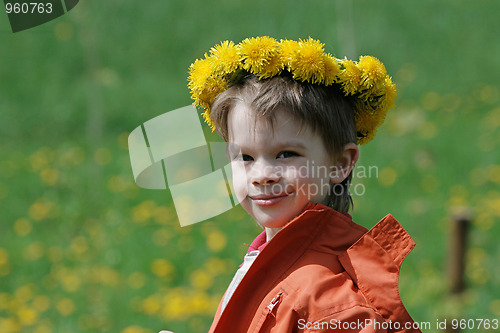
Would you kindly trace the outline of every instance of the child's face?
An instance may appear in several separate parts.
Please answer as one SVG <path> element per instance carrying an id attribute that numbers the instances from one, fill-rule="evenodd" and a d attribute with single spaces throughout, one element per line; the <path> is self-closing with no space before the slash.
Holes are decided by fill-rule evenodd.
<path id="1" fill-rule="evenodd" d="M 255 119 L 254 112 L 245 104 L 239 101 L 230 112 L 228 118 L 229 142 L 228 151 L 232 164 L 234 189 L 237 197 L 244 209 L 262 226 L 268 228 L 280 228 L 303 211 L 308 202 L 319 203 L 325 203 L 331 186 L 333 166 L 333 160 L 326 150 L 321 138 L 305 125 L 299 133 L 300 123 L 288 116 L 285 111 L 277 110 L 273 128 L 265 119 Z"/>

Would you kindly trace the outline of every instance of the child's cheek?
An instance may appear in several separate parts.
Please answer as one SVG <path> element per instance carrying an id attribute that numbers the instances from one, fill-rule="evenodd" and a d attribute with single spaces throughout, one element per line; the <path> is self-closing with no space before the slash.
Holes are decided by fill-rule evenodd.
<path id="1" fill-rule="evenodd" d="M 234 191 L 239 202 L 241 203 L 246 197 L 248 193 L 247 176 L 246 171 L 244 165 L 240 162 L 231 162 L 232 174 L 232 179 Z"/>
<path id="2" fill-rule="evenodd" d="M 290 186 L 294 188 L 298 188 L 302 183 L 307 182 L 308 174 L 309 171 L 305 166 L 301 165 L 294 165 L 287 167 L 284 171 L 282 177 L 288 186 Z"/>

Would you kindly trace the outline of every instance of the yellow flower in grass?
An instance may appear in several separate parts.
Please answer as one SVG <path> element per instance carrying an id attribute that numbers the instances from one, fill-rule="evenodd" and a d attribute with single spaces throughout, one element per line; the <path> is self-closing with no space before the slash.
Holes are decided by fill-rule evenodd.
<path id="1" fill-rule="evenodd" d="M 361 84 L 365 89 L 369 89 L 372 91 L 382 91 L 385 78 L 387 74 L 385 66 L 376 58 L 372 56 L 361 56 L 358 63 L 358 68 L 362 71 L 361 78 Z"/>
<path id="2" fill-rule="evenodd" d="M 42 295 L 36 295 L 33 301 L 33 306 L 36 310 L 40 312 L 44 312 L 48 310 L 51 304 L 51 300 L 48 296 Z"/>
<path id="3" fill-rule="evenodd" d="M 217 45 L 210 50 L 210 63 L 212 71 L 223 74 L 228 74 L 232 73 L 238 69 L 241 64 L 241 56 L 238 51 L 238 47 L 231 41 L 225 41 L 218 45 Z"/>
<path id="4" fill-rule="evenodd" d="M 144 312 L 148 315 L 152 315 L 157 313 L 161 310 L 162 306 L 162 303 L 160 298 L 156 295 L 152 295 L 143 300 L 142 304 L 142 308 Z"/>
<path id="5" fill-rule="evenodd" d="M 360 86 L 361 78 L 361 70 L 359 69 L 354 61 L 346 59 L 342 59 L 342 64 L 343 68 L 340 74 L 340 81 L 342 85 L 344 92 L 348 95 L 352 95 L 358 92 Z"/>
<path id="6" fill-rule="evenodd" d="M 328 86 L 338 81 L 338 76 L 340 73 L 340 66 L 336 58 L 334 57 L 330 54 L 326 54 L 325 56 L 324 54 L 324 84 Z"/>
<path id="7" fill-rule="evenodd" d="M 151 270 L 156 276 L 164 278 L 170 276 L 174 271 L 174 267 L 170 262 L 165 259 L 159 258 L 161 259 L 155 259 L 151 264 Z"/>
<path id="8" fill-rule="evenodd" d="M 210 273 L 205 270 L 201 269 L 198 269 L 191 273 L 190 280 L 192 286 L 197 289 L 206 290 L 210 288 L 213 284 L 213 277 Z"/>
<path id="9" fill-rule="evenodd" d="M 24 306 L 20 306 L 17 310 L 17 315 L 20 323 L 24 326 L 30 326 L 34 325 L 37 321 L 39 316 L 38 312 L 34 309 L 23 305 Z"/>
<path id="10" fill-rule="evenodd" d="M 323 81 L 325 73 L 324 44 L 317 40 L 310 38 L 306 41 L 300 40 L 298 50 L 292 56 L 290 64 L 294 78 L 303 81 L 307 81 L 313 83 L 320 83 Z"/>
<path id="11" fill-rule="evenodd" d="M 132 325 L 125 328 L 120 332 L 123 333 L 143 333 L 148 332 L 147 330 L 137 325 Z"/>
<path id="12" fill-rule="evenodd" d="M 207 248 L 212 252 L 218 252 L 222 250 L 226 245 L 227 241 L 225 234 L 220 231 L 216 230 L 212 230 L 214 231 L 209 232 L 207 236 L 207 242 L 206 240 Z"/>
<path id="13" fill-rule="evenodd" d="M 242 41 L 239 47 L 239 50 L 244 62 L 243 68 L 248 71 L 257 75 L 263 72 L 269 62 L 271 62 L 272 58 L 279 54 L 279 44 L 277 40 L 271 37 L 264 36 L 262 37 L 248 38 Z"/>
<path id="14" fill-rule="evenodd" d="M 64 316 L 68 316 L 74 313 L 75 309 L 75 305 L 73 301 L 71 299 L 67 298 L 64 298 L 59 301 L 58 301 L 56 305 L 56 310 L 57 308 L 58 312 Z"/>

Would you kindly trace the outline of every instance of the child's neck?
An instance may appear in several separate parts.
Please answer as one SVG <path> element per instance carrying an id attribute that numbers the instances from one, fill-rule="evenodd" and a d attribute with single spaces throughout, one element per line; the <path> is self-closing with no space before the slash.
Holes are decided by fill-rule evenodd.
<path id="1" fill-rule="evenodd" d="M 281 227 L 277 228 L 267 228 L 267 227 L 265 228 L 266 234 L 266 241 L 268 242 L 282 229 Z"/>

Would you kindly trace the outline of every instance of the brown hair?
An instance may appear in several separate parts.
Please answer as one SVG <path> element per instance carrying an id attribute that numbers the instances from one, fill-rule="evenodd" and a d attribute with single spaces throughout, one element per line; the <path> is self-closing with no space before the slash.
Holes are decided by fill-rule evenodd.
<path id="1" fill-rule="evenodd" d="M 338 157 L 347 143 L 357 142 L 354 114 L 353 101 L 344 95 L 338 85 L 327 86 L 295 81 L 289 72 L 285 71 L 278 76 L 268 79 L 260 80 L 252 74 L 242 71 L 233 77 L 229 88 L 217 96 L 213 104 L 210 116 L 216 127 L 217 131 L 226 142 L 229 138 L 227 119 L 229 112 L 239 100 L 252 107 L 258 117 L 263 117 L 273 125 L 274 117 L 272 112 L 281 109 L 287 110 L 293 118 L 310 127 L 310 129 L 320 135 L 326 148 L 334 158 Z M 349 192 L 349 186 L 352 176 L 352 171 L 347 178 L 340 184 L 332 185 L 329 197 L 329 206 L 340 212 L 347 212 L 352 204 L 352 199 Z"/>

